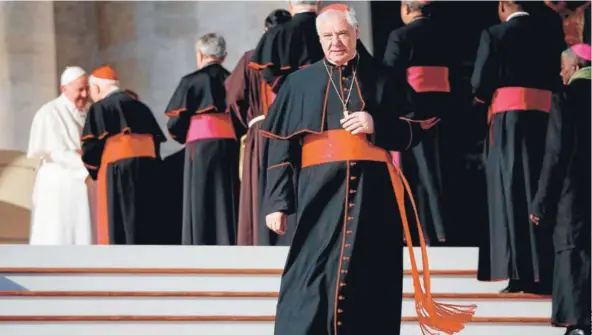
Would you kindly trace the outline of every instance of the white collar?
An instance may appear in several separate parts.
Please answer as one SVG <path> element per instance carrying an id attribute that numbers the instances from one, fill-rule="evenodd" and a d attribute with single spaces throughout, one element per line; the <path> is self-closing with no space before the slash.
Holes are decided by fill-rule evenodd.
<path id="1" fill-rule="evenodd" d="M 529 13 L 522 11 L 518 11 L 514 13 L 513 13 L 507 17 L 506 22 L 507 22 L 514 18 L 521 16 L 529 16 Z"/>
<path id="2" fill-rule="evenodd" d="M 104 98 L 105 98 L 114 93 L 117 91 L 118 91 L 121 89 L 117 86 L 111 86 L 113 87 L 109 88 L 107 92 L 104 96 Z"/>

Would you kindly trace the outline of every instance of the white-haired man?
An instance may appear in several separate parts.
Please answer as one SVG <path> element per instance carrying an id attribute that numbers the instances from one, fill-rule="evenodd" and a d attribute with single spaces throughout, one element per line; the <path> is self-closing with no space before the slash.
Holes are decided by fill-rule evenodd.
<path id="1" fill-rule="evenodd" d="M 226 43 L 223 37 L 215 33 L 208 33 L 199 38 L 196 44 L 197 70 L 183 77 L 170 100 L 165 113 L 168 117 L 168 131 L 177 142 L 185 145 L 182 243 L 186 245 L 232 245 L 236 244 L 239 188 L 238 170 L 239 146 L 230 114 L 226 112 L 226 98 L 225 81 L 230 74 L 221 64 L 226 56 Z"/>
<path id="2" fill-rule="evenodd" d="M 86 72 L 81 67 L 73 66 L 65 69 L 61 76 L 61 95 L 40 108 L 33 119 L 27 155 L 29 158 L 40 159 L 41 163 L 37 174 L 33 194 L 32 220 L 30 238 L 30 244 L 43 245 L 87 245 L 92 243 L 90 206 L 87 187 L 85 181 L 88 176 L 80 155 L 80 136 L 88 108 L 88 84 Z"/>
<path id="3" fill-rule="evenodd" d="M 400 119 L 393 98 L 393 87 L 372 60 L 355 52 L 359 29 L 355 13 L 346 5 L 334 4 L 323 9 L 317 18 L 318 35 L 325 55 L 324 59 L 292 74 L 287 78 L 261 128 L 263 135 L 268 138 L 266 188 L 262 206 L 267 226 L 278 234 L 285 233 L 288 215 L 296 213 L 298 221 L 281 284 L 276 316 L 275 335 L 336 334 L 340 335 L 365 334 L 399 334 L 402 292 L 403 252 L 401 223 L 409 242 L 410 233 L 404 209 L 405 185 L 403 176 L 392 164 L 387 150 L 406 150 L 418 143 L 424 130 L 436 124 L 434 119 L 413 123 Z M 457 312 L 445 306 L 438 306 L 423 294 L 416 267 L 412 261 L 420 321 L 423 328 L 459 332 L 472 315 L 472 309 L 465 310 L 460 306 L 454 306 Z M 298 188 L 292 185 L 293 174 L 299 171 Z"/>
<path id="4" fill-rule="evenodd" d="M 291 21 L 268 31 L 262 37 L 254 51 L 249 66 L 262 72 L 262 86 L 264 105 L 270 105 L 288 75 L 302 68 L 319 61 L 324 57 L 323 51 L 317 35 L 316 19 L 321 1 L 306 1 L 288 0 L 288 6 L 293 17 Z M 291 224 L 286 234 L 279 236 L 266 232 L 264 219 L 261 218 L 259 225 L 262 230 L 259 237 L 259 245 L 289 245 L 292 241 L 295 224 Z M 359 40 L 356 45 L 360 54 L 371 57 L 369 53 Z M 265 178 L 260 179 L 260 191 L 265 189 Z M 295 216 L 289 216 L 289 222 L 295 222 Z M 268 144 L 264 140 L 262 146 L 264 147 Z M 261 171 L 268 169 L 263 165 Z M 267 161 L 264 156 L 262 162 Z M 297 179 L 293 183 L 298 184 Z"/>
<path id="5" fill-rule="evenodd" d="M 82 158 L 92 178 L 97 181 L 97 244 L 153 244 L 157 235 L 155 223 L 159 222 L 158 215 L 158 181 L 161 177 L 159 171 L 160 166 L 159 147 L 166 138 L 149 108 L 119 88 L 118 74 L 110 66 L 103 66 L 94 70 L 89 78 L 90 94 L 94 102 L 90 108 L 82 135 Z"/>
<path id="6" fill-rule="evenodd" d="M 591 182 L 590 114 L 591 108 L 591 66 L 592 52 L 589 44 L 577 44 L 566 50 L 562 56 L 562 73 L 566 86 L 561 94 L 556 94 L 550 111 L 543 166 L 531 212 L 531 220 L 537 225 L 537 229 L 552 230 L 555 255 L 554 269 L 552 323 L 557 326 L 566 327 L 566 335 L 590 335 L 590 314 L 591 302 L 590 281 L 591 221 L 590 204 Z"/>

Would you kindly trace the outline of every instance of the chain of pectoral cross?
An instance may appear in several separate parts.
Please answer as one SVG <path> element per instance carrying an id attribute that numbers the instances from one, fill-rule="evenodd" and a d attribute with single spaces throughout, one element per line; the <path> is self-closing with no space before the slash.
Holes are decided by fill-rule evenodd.
<path id="1" fill-rule="evenodd" d="M 354 68 L 351 82 L 347 97 L 345 101 L 343 100 L 342 95 L 340 91 L 334 81 L 332 77 L 332 71 L 330 71 L 325 60 L 323 63 L 325 66 L 328 75 L 333 87 L 334 87 L 335 91 L 341 102 L 343 106 L 343 109 L 344 117 L 346 117 L 350 114 L 347 108 L 347 105 L 350 99 L 352 90 L 353 89 L 353 85 L 355 81 L 357 69 L 359 61 L 359 56 L 355 57 L 357 58 L 356 64 Z"/>

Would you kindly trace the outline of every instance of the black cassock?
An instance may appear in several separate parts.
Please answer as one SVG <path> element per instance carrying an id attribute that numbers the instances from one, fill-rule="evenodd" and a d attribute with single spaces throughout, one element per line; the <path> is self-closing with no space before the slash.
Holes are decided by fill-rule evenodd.
<path id="1" fill-rule="evenodd" d="M 160 179 L 161 161 L 159 152 L 160 145 L 166 138 L 149 108 L 123 91 L 115 91 L 99 101 L 91 105 L 82 134 L 82 158 L 92 178 L 97 181 L 97 236 L 98 244 L 157 244 L 159 232 L 164 226 L 159 225 L 167 218 L 160 216 L 159 206 L 161 202 L 159 196 L 161 184 Z"/>
<path id="2" fill-rule="evenodd" d="M 296 229 L 282 278 L 276 316 L 275 335 L 346 334 L 380 334 L 387 328 L 390 334 L 399 334 L 402 294 L 403 251 L 402 220 L 398 200 L 404 201 L 403 194 L 394 192 L 394 181 L 399 180 L 386 150 L 405 150 L 416 144 L 421 137 L 422 130 L 418 125 L 399 119 L 391 88 L 374 66 L 372 60 L 362 57 L 357 64 L 357 58 L 338 68 L 323 60 L 288 76 L 261 128 L 269 142 L 265 175 L 266 185 L 262 207 L 262 216 L 279 211 L 297 216 L 296 226 L 287 229 Z M 339 94 L 345 101 L 349 91 L 353 92 L 347 106 L 350 111 L 367 111 L 374 119 L 375 135 L 351 135 L 343 130 L 340 121 L 344 116 Z M 355 152 L 360 153 L 360 148 L 382 155 L 382 159 L 358 156 L 344 157 Z M 295 173 L 299 175 L 297 188 L 293 183 Z"/>
<path id="3" fill-rule="evenodd" d="M 548 34 L 549 30 L 529 16 L 518 16 L 506 22 L 485 29 L 482 33 L 472 78 L 473 92 L 479 109 L 489 108 L 489 128 L 485 145 L 485 164 L 489 211 L 489 231 L 480 248 L 478 279 L 483 280 L 501 280 L 510 279 L 509 289 L 520 291 L 533 291 L 536 282 L 540 284 L 538 288 L 546 291 L 550 288 L 553 259 L 551 233 L 534 229 L 529 220 L 529 209 L 533 199 L 542 166 L 549 109 L 552 93 L 560 87 L 560 56 L 563 43 L 559 34 Z"/>
<path id="4" fill-rule="evenodd" d="M 226 110 L 226 95 L 224 82 L 230 73 L 217 63 L 212 63 L 182 78 L 166 109 L 168 120 L 167 126 L 170 134 L 177 142 L 186 145 L 184 170 L 182 243 L 186 245 L 232 245 L 236 244 L 239 182 L 238 171 L 239 146 L 230 115 Z"/>
<path id="5" fill-rule="evenodd" d="M 250 68 L 261 71 L 262 81 L 261 97 L 264 101 L 263 106 L 269 106 L 273 101 L 273 97 L 280 89 L 288 75 L 313 63 L 320 61 L 324 56 L 316 28 L 316 12 L 304 12 L 295 14 L 291 20 L 265 32 L 255 49 L 249 63 Z M 258 245 L 290 245 L 295 230 L 289 229 L 284 235 L 279 236 L 271 232 L 265 225 L 265 217 L 261 215 L 258 221 Z M 262 150 L 261 171 L 265 171 L 267 159 L 266 154 L 267 141 L 264 137 L 261 144 Z M 366 48 L 358 41 L 358 52 L 363 55 L 372 58 Z M 262 191 L 265 187 L 265 178 L 261 177 L 259 184 L 259 200 L 263 196 Z M 289 227 L 294 227 L 297 218 L 292 215 L 287 220 L 292 223 Z M 264 107 L 264 114 L 267 114 L 268 107 Z M 294 184 L 299 183 L 294 178 Z"/>
<path id="6" fill-rule="evenodd" d="M 577 326 L 590 330 L 590 316 L 591 300 L 590 283 L 591 215 L 590 210 L 591 196 L 591 138 L 590 134 L 591 88 L 590 79 L 576 79 L 569 84 L 563 93 L 555 95 L 551 110 L 547 135 L 545 157 L 536 195 L 533 204 L 533 215 L 540 217 L 539 229 L 553 229 L 553 235 L 555 255 L 555 263 L 553 289 L 553 308 L 552 323 L 558 326 Z"/>
<path id="7" fill-rule="evenodd" d="M 394 30 L 389 36 L 383 61 L 384 65 L 389 69 L 398 90 L 405 90 L 404 101 L 407 105 L 407 116 L 416 120 L 423 120 L 438 116 L 443 121 L 426 133 L 422 141 L 409 152 L 401 154 L 402 169 L 410 180 L 416 179 L 419 187 L 414 189 L 419 206 L 419 215 L 424 228 L 424 235 L 429 236 L 430 240 L 444 242 L 446 238 L 443 199 L 443 180 L 440 153 L 440 126 L 454 115 L 451 94 L 451 84 L 456 83 L 451 72 L 456 70 L 451 55 L 448 35 L 428 17 L 420 17 L 403 27 Z"/>

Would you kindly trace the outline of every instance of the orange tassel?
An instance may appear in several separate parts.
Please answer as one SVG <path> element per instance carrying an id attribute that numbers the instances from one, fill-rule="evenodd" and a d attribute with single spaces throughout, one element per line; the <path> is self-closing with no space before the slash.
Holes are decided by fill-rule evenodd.
<path id="1" fill-rule="evenodd" d="M 466 323 L 472 321 L 477 305 L 458 305 L 438 303 L 433 300 L 431 294 L 431 285 L 427 252 L 422 228 L 419 219 L 415 202 L 408 183 L 401 170 L 394 166 L 392 163 L 388 162 L 389 171 L 395 192 L 402 220 L 404 231 L 404 238 L 407 242 L 407 246 L 409 253 L 415 294 L 416 310 L 421 330 L 424 335 L 439 335 L 440 332 L 450 335 L 457 333 L 464 329 Z M 405 192 L 409 195 L 411 204 L 415 215 L 421 249 L 423 270 L 423 282 L 425 289 L 422 288 L 412 243 L 410 231 L 405 208 Z"/>

